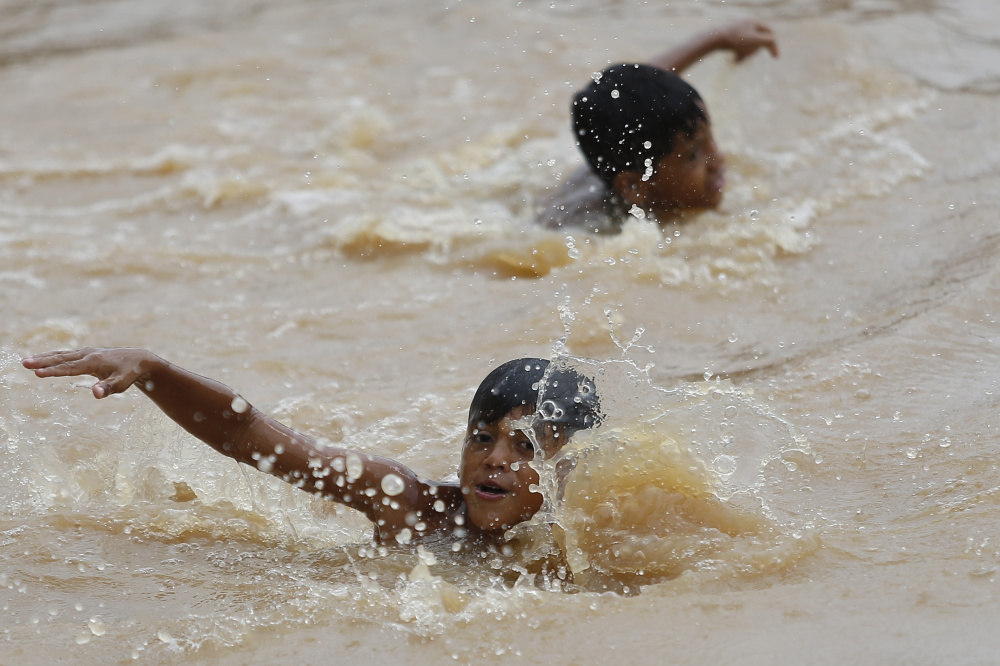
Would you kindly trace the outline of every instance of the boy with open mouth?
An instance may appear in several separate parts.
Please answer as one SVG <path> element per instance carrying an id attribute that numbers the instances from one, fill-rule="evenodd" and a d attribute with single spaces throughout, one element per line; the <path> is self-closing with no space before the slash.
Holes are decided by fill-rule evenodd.
<path id="1" fill-rule="evenodd" d="M 500 543 L 507 529 L 532 517 L 542 506 L 538 472 L 531 466 L 534 460 L 551 458 L 574 432 L 597 425 L 602 417 L 593 381 L 573 370 L 536 358 L 515 359 L 494 369 L 481 384 L 472 400 L 457 484 L 423 479 L 395 460 L 322 444 L 262 413 L 226 385 L 182 369 L 143 349 L 87 349 L 51 352 L 25 358 L 21 363 L 40 377 L 94 375 L 93 395 L 100 399 L 135 386 L 184 429 L 223 454 L 277 476 L 295 486 L 361 511 L 374 525 L 374 541 L 380 544 L 413 542 L 446 536 Z"/>

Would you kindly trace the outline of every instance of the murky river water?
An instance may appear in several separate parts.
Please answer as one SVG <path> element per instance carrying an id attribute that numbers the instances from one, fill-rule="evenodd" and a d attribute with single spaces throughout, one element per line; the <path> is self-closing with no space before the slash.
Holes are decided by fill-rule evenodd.
<path id="1" fill-rule="evenodd" d="M 443 663 L 970 663 L 994 663 L 1000 614 L 1000 261 L 1000 6 L 983 0 L 485 1 L 382 2 L 109 0 L 90 2 L 0 0 L 0 651 L 1 663 Z M 602 362 L 619 423 L 566 453 L 578 462 L 563 499 L 524 532 L 540 552 L 561 551 L 566 567 L 536 577 L 531 553 L 463 560 L 443 552 L 370 548 L 365 520 L 220 456 L 170 424 L 138 392 L 95 403 L 84 380 L 38 380 L 19 366 L 23 354 L 84 345 L 146 347 L 193 371 L 220 379 L 295 428 L 399 459 L 428 477 L 449 478 L 456 470 L 468 401 L 488 369 L 511 358 L 565 351 Z M 580 164 L 567 120 L 570 95 L 608 62 L 646 58 L 713 24 L 749 15 L 767 21 L 779 36 L 781 58 L 759 55 L 740 66 L 717 54 L 689 71 L 706 101 L 730 171 L 724 206 L 665 230 L 634 220 L 615 238 L 550 232 L 531 225 L 531 204 Z"/>

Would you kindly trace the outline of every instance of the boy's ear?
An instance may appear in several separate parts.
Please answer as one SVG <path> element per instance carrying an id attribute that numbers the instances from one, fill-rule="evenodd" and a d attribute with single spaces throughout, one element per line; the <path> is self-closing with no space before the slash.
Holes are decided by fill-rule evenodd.
<path id="1" fill-rule="evenodd" d="M 613 188 L 615 192 L 623 201 L 627 206 L 636 205 L 644 209 L 645 199 L 645 183 L 642 179 L 643 174 L 637 171 L 621 171 L 615 177 L 613 183 Z"/>

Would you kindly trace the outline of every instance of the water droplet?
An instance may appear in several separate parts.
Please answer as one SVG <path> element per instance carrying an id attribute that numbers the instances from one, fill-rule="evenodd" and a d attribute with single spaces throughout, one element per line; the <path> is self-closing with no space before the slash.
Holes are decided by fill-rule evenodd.
<path id="1" fill-rule="evenodd" d="M 237 396 L 232 399 L 231 407 L 234 412 L 238 414 L 242 414 L 248 409 L 248 404 L 241 396 Z"/>
<path id="2" fill-rule="evenodd" d="M 167 631 L 163 630 L 159 630 L 157 633 L 157 636 L 160 641 L 165 643 L 169 643 L 172 639 L 171 635 Z"/>
<path id="3" fill-rule="evenodd" d="M 616 89 L 611 91 L 611 97 L 616 99 L 619 98 L 620 94 L 618 90 Z"/>
<path id="4" fill-rule="evenodd" d="M 101 636 L 105 634 L 106 630 L 106 624 L 99 618 L 95 617 L 89 619 L 89 627 L 93 635 L 97 636 Z"/>
<path id="5" fill-rule="evenodd" d="M 916 449 L 911 447 L 912 448 L 907 448 L 906 452 L 906 456 L 910 459 L 914 459 L 917 457 L 917 453 Z"/>
<path id="6" fill-rule="evenodd" d="M 949 210 L 954 210 L 955 208 L 955 204 L 951 203 L 953 204 L 949 204 L 948 207 Z"/>
<path id="7" fill-rule="evenodd" d="M 405 488 L 405 484 L 401 477 L 393 473 L 389 473 L 383 477 L 380 484 L 383 492 L 388 496 L 392 497 L 401 494 Z"/>
<path id="8" fill-rule="evenodd" d="M 755 209 L 750 211 L 749 215 L 751 220 L 758 220 L 759 218 L 759 211 Z"/>
<path id="9" fill-rule="evenodd" d="M 434 510 L 440 513 L 444 511 L 446 507 L 444 502 L 439 499 L 434 502 L 433 506 Z"/>
<path id="10" fill-rule="evenodd" d="M 422 563 L 427 566 L 434 566 L 438 561 L 435 555 L 431 552 L 427 550 L 422 546 L 418 546 L 417 551 L 418 556 L 421 562 Z"/>
<path id="11" fill-rule="evenodd" d="M 79 645 L 83 645 L 89 643 L 91 640 L 91 635 L 86 633 L 82 633 L 76 636 L 75 642 Z"/>
<path id="12" fill-rule="evenodd" d="M 706 370 L 703 375 L 703 377 L 705 381 L 709 381 L 710 380 L 712 376 L 712 372 L 710 370 Z"/>
<path id="13" fill-rule="evenodd" d="M 730 343 L 734 343 L 739 339 L 737 333 L 734 332 L 729 335 L 728 340 Z"/>
<path id="14" fill-rule="evenodd" d="M 719 455 L 713 462 L 713 466 L 717 472 L 723 475 L 728 476 L 732 474 L 736 471 L 737 465 L 735 458 L 728 455 Z"/>
<path id="15" fill-rule="evenodd" d="M 610 257 L 606 257 L 604 261 L 605 261 L 605 263 L 612 266 L 616 264 L 616 260 L 614 258 Z"/>
<path id="16" fill-rule="evenodd" d="M 538 408 L 538 412 L 544 420 L 559 420 L 564 414 L 564 410 L 551 400 L 545 400 Z"/>
<path id="17" fill-rule="evenodd" d="M 629 210 L 629 214 L 636 218 L 640 220 L 645 219 L 646 215 L 644 210 L 637 205 L 633 204 Z"/>
<path id="18" fill-rule="evenodd" d="M 357 480 L 363 474 L 364 470 L 363 462 L 358 454 L 352 453 L 346 457 L 346 470 L 349 483 Z"/>

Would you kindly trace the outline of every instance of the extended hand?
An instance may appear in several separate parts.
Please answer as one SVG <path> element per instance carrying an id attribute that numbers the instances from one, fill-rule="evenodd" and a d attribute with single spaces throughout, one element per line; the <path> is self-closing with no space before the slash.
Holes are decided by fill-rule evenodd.
<path id="1" fill-rule="evenodd" d="M 754 54 L 759 48 L 767 48 L 773 57 L 777 57 L 779 53 L 777 44 L 773 33 L 768 26 L 752 19 L 748 19 L 727 25 L 719 30 L 719 35 L 724 44 L 723 48 L 733 51 L 737 63 Z"/>
<path id="2" fill-rule="evenodd" d="M 21 361 L 25 368 L 33 370 L 39 378 L 90 375 L 100 379 L 92 388 L 93 394 L 98 399 L 127 390 L 130 386 L 149 372 L 147 361 L 157 358 L 147 350 L 126 348 L 114 349 L 86 348 L 74 351 L 61 351 L 49 352 L 25 358 Z"/>
<path id="3" fill-rule="evenodd" d="M 736 62 L 744 60 L 761 48 L 767 48 L 773 56 L 778 57 L 778 47 L 771 29 L 767 25 L 751 19 L 738 21 L 716 29 L 712 29 L 702 33 L 650 60 L 648 64 L 679 74 L 707 55 L 717 50 L 733 51 Z"/>

